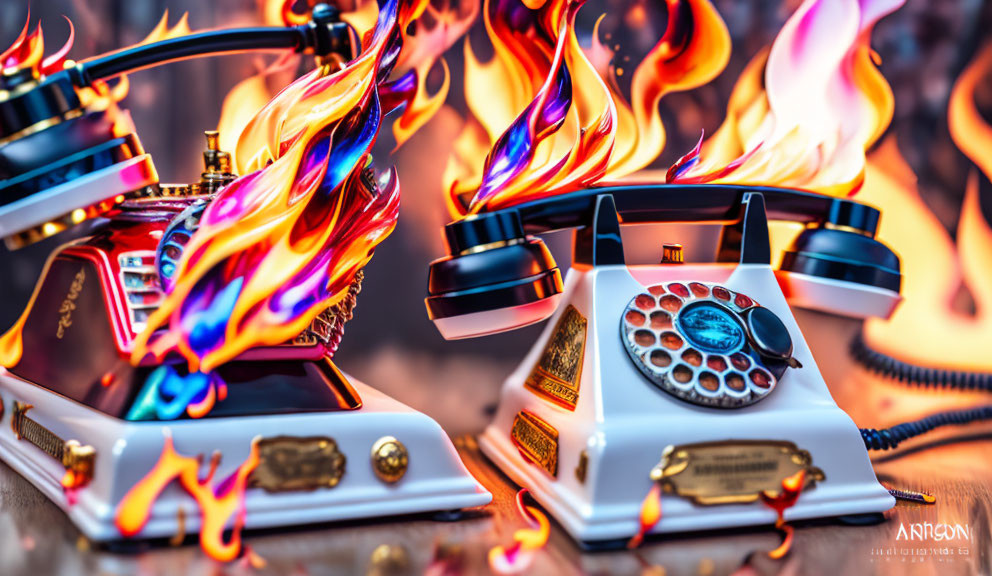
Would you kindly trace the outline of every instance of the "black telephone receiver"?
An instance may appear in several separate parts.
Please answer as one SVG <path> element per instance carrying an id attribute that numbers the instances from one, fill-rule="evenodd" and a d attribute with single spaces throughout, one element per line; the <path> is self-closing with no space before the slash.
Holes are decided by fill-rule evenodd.
<path id="1" fill-rule="evenodd" d="M 447 224 L 445 233 L 448 255 L 431 263 L 426 304 L 429 316 L 446 339 L 461 339 L 506 331 L 544 320 L 553 313 L 563 288 L 560 270 L 543 241 L 535 235 L 574 227 L 573 264 L 591 266 L 626 265 L 619 225 L 651 223 L 711 223 L 723 225 L 716 261 L 771 265 L 768 220 L 792 221 L 807 224 L 784 255 L 779 271 L 791 282 L 784 291 L 792 304 L 856 316 L 888 315 L 898 302 L 901 277 L 897 254 L 875 238 L 880 214 L 878 209 L 855 201 L 781 188 L 731 185 L 674 185 L 660 184 L 592 188 L 480 214 Z"/>

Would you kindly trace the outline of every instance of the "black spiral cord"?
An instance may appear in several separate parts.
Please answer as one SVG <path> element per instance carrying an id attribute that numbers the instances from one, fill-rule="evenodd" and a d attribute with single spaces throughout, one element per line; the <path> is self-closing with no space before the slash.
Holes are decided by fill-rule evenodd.
<path id="1" fill-rule="evenodd" d="M 929 388 L 984 391 L 992 392 L 992 373 L 984 373 L 921 367 L 897 359 L 869 347 L 864 341 L 862 336 L 859 332 L 851 341 L 850 353 L 857 362 L 872 372 L 907 384 Z"/>
<path id="2" fill-rule="evenodd" d="M 870 348 L 859 332 L 851 342 L 850 351 L 854 359 L 870 371 L 914 386 L 969 391 L 981 391 L 992 392 L 992 373 L 984 373 L 927 368 L 907 363 Z M 903 423 L 884 429 L 860 428 L 861 436 L 868 450 L 885 450 L 894 449 L 903 441 L 929 432 L 937 428 L 950 425 L 963 425 L 979 421 L 992 420 L 992 405 L 937 413 L 915 421 Z"/>
<path id="3" fill-rule="evenodd" d="M 915 421 L 903 423 L 885 429 L 861 428 L 860 433 L 867 449 L 872 450 L 887 450 L 896 448 L 901 442 L 947 425 L 963 425 L 978 421 L 992 420 L 992 404 L 980 407 L 953 411 L 940 412 Z"/>

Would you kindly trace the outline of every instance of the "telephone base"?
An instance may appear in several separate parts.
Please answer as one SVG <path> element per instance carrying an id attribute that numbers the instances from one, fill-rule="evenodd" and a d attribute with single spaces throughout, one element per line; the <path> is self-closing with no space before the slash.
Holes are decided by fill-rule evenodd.
<path id="1" fill-rule="evenodd" d="M 215 477 L 223 480 L 248 457 L 253 438 L 299 440 L 317 437 L 332 438 L 344 459 L 338 483 L 332 487 L 275 491 L 250 486 L 245 494 L 246 530 L 455 510 L 488 504 L 493 497 L 467 470 L 448 436 L 433 419 L 352 378 L 348 380 L 363 402 L 357 410 L 328 413 L 300 413 L 162 422 L 133 422 L 106 416 L 0 369 L 0 401 L 10 414 L 17 402 L 33 406 L 26 415 L 61 438 L 75 439 L 94 448 L 96 455 L 92 481 L 78 492 L 74 503 L 70 503 L 60 484 L 65 468 L 26 438 L 16 438 L 7 416 L 0 430 L 0 459 L 30 482 L 65 513 L 90 541 L 111 542 L 123 539 L 115 523 L 116 509 L 128 490 L 153 468 L 162 450 L 165 432 L 170 432 L 177 452 L 185 456 L 208 455 L 218 449 L 223 455 Z M 138 540 L 168 539 L 184 529 L 189 534 L 199 533 L 201 520 L 196 501 L 174 481 L 159 495 L 142 530 L 134 538 Z M 387 435 L 399 440 L 409 453 L 405 474 L 392 484 L 377 477 L 371 455 L 373 445 Z"/>
<path id="2" fill-rule="evenodd" d="M 496 416 L 478 440 L 483 453 L 516 483 L 525 488 L 577 540 L 595 547 L 604 541 L 629 539 L 639 530 L 641 505 L 653 485 L 651 474 L 670 446 L 691 454 L 685 467 L 691 479 L 667 484 L 661 498 L 661 518 L 650 533 L 677 533 L 774 524 L 777 514 L 760 500 L 761 491 L 781 490 L 781 479 L 793 473 L 790 462 L 805 462 L 811 479 L 793 506 L 785 511 L 785 520 L 802 520 L 884 512 L 894 506 L 894 498 L 878 483 L 857 427 L 832 399 L 769 265 L 686 264 L 633 267 L 618 265 L 572 268 L 567 275 L 561 306 L 525 360 L 504 384 Z M 647 287 L 670 283 L 710 282 L 747 295 L 776 314 L 791 335 L 799 368 L 788 369 L 768 396 L 748 405 L 733 408 L 697 405 L 666 391 L 644 376 L 627 352 L 621 330 L 626 305 Z M 577 382 L 571 387 L 552 383 L 541 361 L 551 356 L 561 367 L 570 354 L 578 358 Z M 699 446 L 732 447 L 722 459 L 707 460 Z M 756 481 L 750 470 L 766 465 L 776 473 Z M 708 502 L 692 492 L 705 489 Z M 777 453 L 790 456 L 776 465 Z M 748 486 L 741 492 L 734 482 Z"/>

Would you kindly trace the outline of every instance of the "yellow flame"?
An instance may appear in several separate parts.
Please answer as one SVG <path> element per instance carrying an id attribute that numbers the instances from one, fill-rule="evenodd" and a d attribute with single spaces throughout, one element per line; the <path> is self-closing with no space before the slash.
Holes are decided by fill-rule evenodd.
<path id="1" fill-rule="evenodd" d="M 513 537 L 514 542 L 508 549 L 498 545 L 490 549 L 488 556 L 489 566 L 494 573 L 501 574 L 515 574 L 523 572 L 531 565 L 535 552 L 543 548 L 547 543 L 550 533 L 550 523 L 545 515 L 539 509 L 523 504 L 523 498 L 527 493 L 527 489 L 521 489 L 516 496 L 516 504 L 519 512 L 530 527 L 515 530 Z"/>
<path id="2" fill-rule="evenodd" d="M 992 232 L 981 211 L 977 173 L 970 173 L 957 231 L 957 246 L 917 192 L 915 177 L 899 153 L 895 141 L 891 139 L 872 155 L 862 199 L 883 209 L 878 237 L 900 254 L 903 277 L 902 293 L 904 300 L 889 320 L 870 319 L 863 330 L 866 343 L 874 349 L 907 362 L 928 367 L 983 372 L 992 372 L 992 357 L 987 350 L 992 338 L 992 268 Z M 954 142 L 981 170 L 987 179 L 992 175 L 992 129 L 979 114 L 974 99 L 975 86 L 992 68 L 992 45 L 986 45 L 956 81 L 950 98 L 948 114 L 949 128 Z M 974 314 L 956 310 L 953 303 L 962 286 L 969 290 L 975 305 Z"/>

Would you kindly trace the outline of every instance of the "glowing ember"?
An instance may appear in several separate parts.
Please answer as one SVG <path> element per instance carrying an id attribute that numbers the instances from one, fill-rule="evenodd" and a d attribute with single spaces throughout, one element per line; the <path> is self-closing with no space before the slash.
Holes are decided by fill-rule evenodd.
<path id="1" fill-rule="evenodd" d="M 206 478 L 200 480 L 199 472 L 202 458 L 181 456 L 175 451 L 171 436 L 166 436 L 162 453 L 156 465 L 140 482 L 130 489 L 116 510 L 115 522 L 122 535 L 130 537 L 139 533 L 148 520 L 155 501 L 168 484 L 177 479 L 185 490 L 197 501 L 201 515 L 200 541 L 202 548 L 210 557 L 220 561 L 230 561 L 237 557 L 241 550 L 241 532 L 245 519 L 244 496 L 248 478 L 259 462 L 257 442 L 253 442 L 249 456 L 230 476 L 215 487 L 212 481 L 220 458 L 212 458 Z M 224 542 L 224 532 L 231 523 L 231 535 L 229 541 Z"/>
<path id="2" fill-rule="evenodd" d="M 988 343 L 992 341 L 992 293 L 987 289 L 992 283 L 988 264 L 992 259 L 992 231 L 982 214 L 979 200 L 978 173 L 971 173 L 957 230 L 957 245 L 917 192 L 914 175 L 900 155 L 894 138 L 872 155 L 868 178 L 862 194 L 864 200 L 882 208 L 884 214 L 878 236 L 900 255 L 904 278 L 901 292 L 904 300 L 889 320 L 869 319 L 864 328 L 864 339 L 870 348 L 913 364 L 938 369 L 992 372 L 992 357 L 988 352 Z M 974 162 L 987 178 L 992 176 L 992 128 L 984 121 L 975 104 L 974 94 L 977 83 L 992 69 L 992 46 L 986 46 L 961 75 L 952 91 L 948 113 L 949 128 L 955 144 Z M 968 288 L 975 305 L 973 314 L 954 308 L 953 303 L 961 287 Z M 925 338 L 926 346 L 920 346 L 920 338 Z"/>
<path id="3" fill-rule="evenodd" d="M 487 0 L 484 5 L 485 26 L 495 54 L 490 63 L 480 63 L 466 42 L 465 92 L 467 104 L 472 113 L 454 147 L 454 155 L 445 172 L 449 211 L 456 217 L 488 209 L 495 209 L 588 186 L 600 180 L 619 178 L 649 164 L 664 147 L 665 135 L 658 108 L 659 99 L 668 92 L 692 89 L 714 78 L 728 62 L 730 44 L 726 26 L 707 0 L 667 0 L 669 16 L 666 32 L 633 73 L 632 106 L 621 95 L 609 70 L 597 68 L 579 45 L 574 22 L 583 0 L 552 0 L 522 3 L 518 0 Z M 590 52 L 597 61 L 609 58 L 597 39 Z"/>
<path id="4" fill-rule="evenodd" d="M 744 70 L 731 96 L 726 120 L 712 138 L 678 162 L 668 174 L 668 182 L 717 182 L 794 187 L 839 196 L 856 193 L 864 178 L 865 152 L 887 128 L 893 114 L 893 97 L 888 84 L 877 69 L 869 43 L 872 28 L 879 19 L 901 6 L 905 0 L 805 0 L 784 26 L 770 48 L 757 56 Z"/>
<path id="5" fill-rule="evenodd" d="M 763 491 L 761 495 L 762 501 L 777 512 L 776 528 L 782 531 L 784 536 L 781 545 L 768 553 L 770 558 L 779 559 L 785 556 L 790 550 L 793 538 L 794 529 L 785 523 L 784 518 L 785 510 L 795 505 L 805 483 L 805 470 L 800 470 L 795 474 L 782 480 L 780 492 Z"/>
<path id="6" fill-rule="evenodd" d="M 516 505 L 521 515 L 530 527 L 515 531 L 513 536 L 514 542 L 510 547 L 495 546 L 489 552 L 488 559 L 491 570 L 498 574 L 519 574 L 526 570 L 533 562 L 534 554 L 546 545 L 550 532 L 550 525 L 546 516 L 539 509 L 524 504 L 524 499 L 527 494 L 527 489 L 521 489 L 516 495 Z"/>
<path id="7" fill-rule="evenodd" d="M 642 503 L 639 520 L 640 526 L 636 535 L 628 542 L 627 547 L 629 549 L 637 548 L 642 543 L 644 538 L 654 527 L 660 520 L 662 516 L 661 501 L 662 487 L 659 482 L 655 482 Z"/>
<path id="8" fill-rule="evenodd" d="M 363 54 L 340 70 L 316 69 L 288 86 L 252 118 L 239 140 L 236 156 L 239 172 L 245 174 L 223 189 L 207 208 L 178 265 L 173 288 L 149 319 L 147 330 L 136 339 L 132 360 L 136 362 L 148 354 L 160 359 L 173 350 L 187 358 L 190 372 L 208 372 L 252 347 L 279 344 L 295 338 L 319 313 L 344 298 L 357 272 L 368 262 L 376 245 L 392 233 L 398 213 L 399 188 L 392 170 L 375 196 L 365 187 L 370 175 L 369 154 L 378 133 L 382 112 L 377 88 L 393 68 L 402 36 L 395 31 L 405 29 L 423 8 L 423 4 L 397 6 L 397 0 L 384 1 L 377 25 Z"/>

